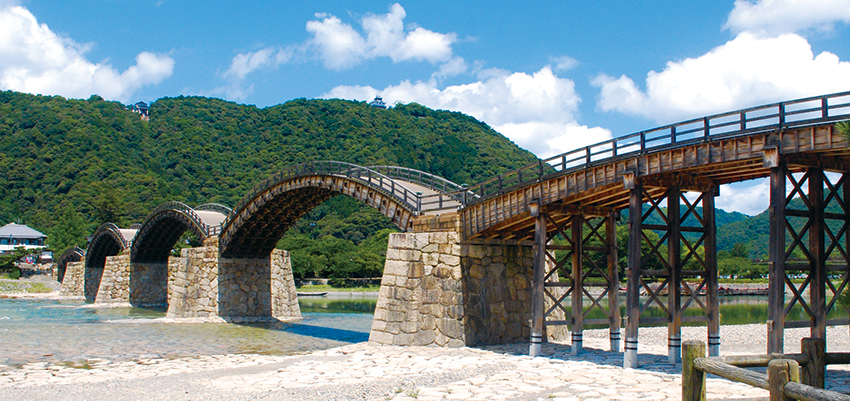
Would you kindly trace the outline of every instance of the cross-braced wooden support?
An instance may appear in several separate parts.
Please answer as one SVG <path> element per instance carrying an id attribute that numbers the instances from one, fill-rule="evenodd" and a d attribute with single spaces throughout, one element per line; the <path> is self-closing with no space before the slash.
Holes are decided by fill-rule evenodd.
<path id="1" fill-rule="evenodd" d="M 612 210 L 606 211 L 602 217 L 597 209 L 592 215 L 586 215 L 579 210 L 565 216 L 560 213 L 557 219 L 552 214 L 540 211 L 536 221 L 535 240 L 535 267 L 534 276 L 535 290 L 533 294 L 532 351 L 535 346 L 536 324 L 541 323 L 541 341 L 543 326 L 567 325 L 571 327 L 572 350 L 575 355 L 582 350 L 584 325 L 609 325 L 611 350 L 620 350 L 619 275 L 618 271 L 615 214 Z M 534 297 L 539 290 L 540 297 Z"/>
<path id="2" fill-rule="evenodd" d="M 848 285 L 848 274 L 850 239 L 847 232 L 849 215 L 847 201 L 850 197 L 850 185 L 846 185 L 847 174 L 839 176 L 834 184 L 821 168 L 809 168 L 800 173 L 793 173 L 783 161 L 775 162 L 771 168 L 771 176 L 769 272 L 768 353 L 782 353 L 784 349 L 784 328 L 811 327 L 811 338 L 825 338 L 827 324 L 848 324 L 848 319 L 827 320 L 828 313 L 834 308 L 837 297 Z M 788 321 L 789 313 L 800 308 L 808 320 Z M 830 275 L 839 275 L 843 278 L 836 284 L 830 279 Z M 793 282 L 790 276 L 805 277 L 802 283 Z M 804 295 L 808 289 L 808 301 Z M 786 290 L 790 296 L 786 300 Z"/>
<path id="3" fill-rule="evenodd" d="M 709 348 L 711 355 L 719 355 L 719 304 L 717 288 L 716 243 L 716 229 L 714 215 L 714 188 L 705 189 L 692 203 L 677 187 L 645 189 L 643 185 L 637 183 L 630 189 L 626 340 L 624 366 L 628 368 L 637 367 L 638 328 L 641 323 L 666 323 L 668 327 L 668 354 L 671 364 L 681 360 L 681 326 L 683 322 L 705 321 L 707 325 Z M 663 316 L 641 318 L 641 314 L 651 305 L 657 305 Z M 699 313 L 685 315 L 687 308 L 696 309 Z M 641 290 L 647 295 L 643 302 L 640 298 Z M 644 201 L 648 202 L 648 210 L 643 210 Z"/>
<path id="4" fill-rule="evenodd" d="M 572 352 L 576 354 L 581 351 L 583 340 L 583 330 L 586 325 L 609 325 L 611 349 L 617 351 L 620 346 L 619 280 L 618 275 L 615 216 L 613 211 L 609 211 L 604 217 L 585 215 L 579 212 L 560 222 L 547 214 L 548 226 L 553 228 L 547 231 L 546 257 L 544 287 L 546 300 L 550 301 L 550 306 L 545 310 L 544 321 L 545 326 L 566 325 L 571 327 Z M 557 316 L 562 315 L 566 318 L 559 320 Z M 564 278 L 563 282 L 552 277 Z"/>

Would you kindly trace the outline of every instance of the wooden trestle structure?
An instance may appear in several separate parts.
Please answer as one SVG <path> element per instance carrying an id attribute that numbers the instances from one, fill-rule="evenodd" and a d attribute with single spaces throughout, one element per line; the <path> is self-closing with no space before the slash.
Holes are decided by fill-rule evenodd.
<path id="1" fill-rule="evenodd" d="M 710 356 L 719 354 L 721 344 L 716 249 L 715 199 L 721 185 L 769 176 L 770 183 L 769 308 L 767 353 L 782 353 L 785 327 L 810 327 L 812 338 L 825 338 L 827 325 L 848 324 L 848 319 L 827 320 L 839 294 L 847 288 L 850 277 L 850 204 L 850 150 L 847 139 L 835 132 L 834 122 L 850 119 L 850 92 L 757 107 L 693 120 L 619 138 L 544 160 L 469 188 L 476 195 L 460 209 L 465 238 L 532 240 L 535 246 L 530 355 L 538 355 L 546 325 L 569 325 L 572 331 L 573 353 L 582 350 L 582 329 L 588 324 L 609 325 L 612 350 L 620 350 L 619 268 L 623 267 L 627 281 L 622 325 L 625 329 L 624 367 L 637 367 L 638 329 L 642 324 L 666 324 L 668 328 L 668 353 L 671 363 L 681 361 L 681 324 L 699 321 L 706 325 Z M 628 213 L 626 266 L 619 266 L 615 222 L 624 210 Z M 791 322 L 788 317 L 792 309 L 802 309 L 807 319 Z M 647 316 L 650 305 L 662 311 L 660 316 Z M 791 275 L 805 277 L 802 283 L 792 282 Z"/>

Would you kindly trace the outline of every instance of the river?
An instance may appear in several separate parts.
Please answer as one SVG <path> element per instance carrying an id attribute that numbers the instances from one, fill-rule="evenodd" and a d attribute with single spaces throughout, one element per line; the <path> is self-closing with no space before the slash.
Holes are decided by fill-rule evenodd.
<path id="1" fill-rule="evenodd" d="M 304 353 L 368 340 L 376 300 L 375 296 L 362 296 L 336 297 L 303 297 L 299 300 L 304 319 L 291 323 L 257 324 L 157 323 L 154 319 L 164 317 L 164 311 L 133 308 L 94 308 L 79 301 L 35 300 L 31 299 L 0 299 L 0 364 L 14 366 L 29 362 L 54 362 L 61 363 L 101 359 L 126 360 L 155 357 L 171 358 L 207 355 L 256 353 L 281 355 Z M 753 296 L 721 297 L 721 324 L 765 323 L 767 317 L 767 297 Z M 649 308 L 642 316 L 658 315 L 660 308 Z M 800 320 L 803 316 L 797 311 L 792 311 L 791 320 Z M 698 314 L 698 309 L 689 313 Z"/>

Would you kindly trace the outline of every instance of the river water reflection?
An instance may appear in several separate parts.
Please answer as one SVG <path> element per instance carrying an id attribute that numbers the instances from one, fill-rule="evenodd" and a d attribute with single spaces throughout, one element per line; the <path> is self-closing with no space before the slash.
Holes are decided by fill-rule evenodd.
<path id="1" fill-rule="evenodd" d="M 28 362 L 65 362 L 97 359 L 126 360 L 149 357 L 164 357 L 168 358 L 207 355 L 251 353 L 285 355 L 329 348 L 355 342 L 367 341 L 376 302 L 376 296 L 355 296 L 351 297 L 301 297 L 300 302 L 303 319 L 293 323 L 259 324 L 221 324 L 153 323 L 155 318 L 164 317 L 164 311 L 130 308 L 88 308 L 80 301 L 0 299 L 0 364 L 17 365 Z M 721 297 L 721 324 L 764 323 L 767 319 L 767 297 L 753 296 Z M 662 311 L 657 307 L 647 309 L 642 316 L 658 315 Z M 802 320 L 804 315 L 794 311 L 790 320 Z M 700 314 L 699 310 L 693 309 L 685 314 Z"/>
<path id="2" fill-rule="evenodd" d="M 258 324 L 222 324 L 152 323 L 155 318 L 164 317 L 165 312 L 134 308 L 87 308 L 82 301 L 31 300 L 25 299 L 0 299 L 0 364 L 17 365 L 27 362 L 60 362 L 89 360 L 99 358 L 114 360 L 131 360 L 141 357 L 164 357 L 168 358 L 203 355 L 254 353 L 263 354 L 293 354 L 339 346 L 350 343 L 367 341 L 376 300 L 375 296 L 346 299 L 330 298 L 306 298 L 301 301 L 303 320 L 292 323 Z"/>

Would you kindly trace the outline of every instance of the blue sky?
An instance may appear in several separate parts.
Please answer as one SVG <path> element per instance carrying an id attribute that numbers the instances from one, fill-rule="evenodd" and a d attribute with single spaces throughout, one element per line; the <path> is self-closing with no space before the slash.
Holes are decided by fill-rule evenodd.
<path id="1" fill-rule="evenodd" d="M 369 100 L 380 93 L 389 104 L 417 102 L 433 108 L 460 111 L 480 119 L 542 158 L 606 139 L 694 117 L 788 99 L 850 90 L 850 0 L 787 0 L 596 2 L 437 1 L 415 2 L 359 1 L 270 2 L 107 0 L 46 1 L 0 0 L 0 89 L 84 99 L 93 94 L 128 103 L 155 100 L 163 96 L 202 95 L 265 107 L 302 97 Z M 755 181 L 723 188 L 717 207 L 755 215 L 767 206 L 765 182 Z"/>

